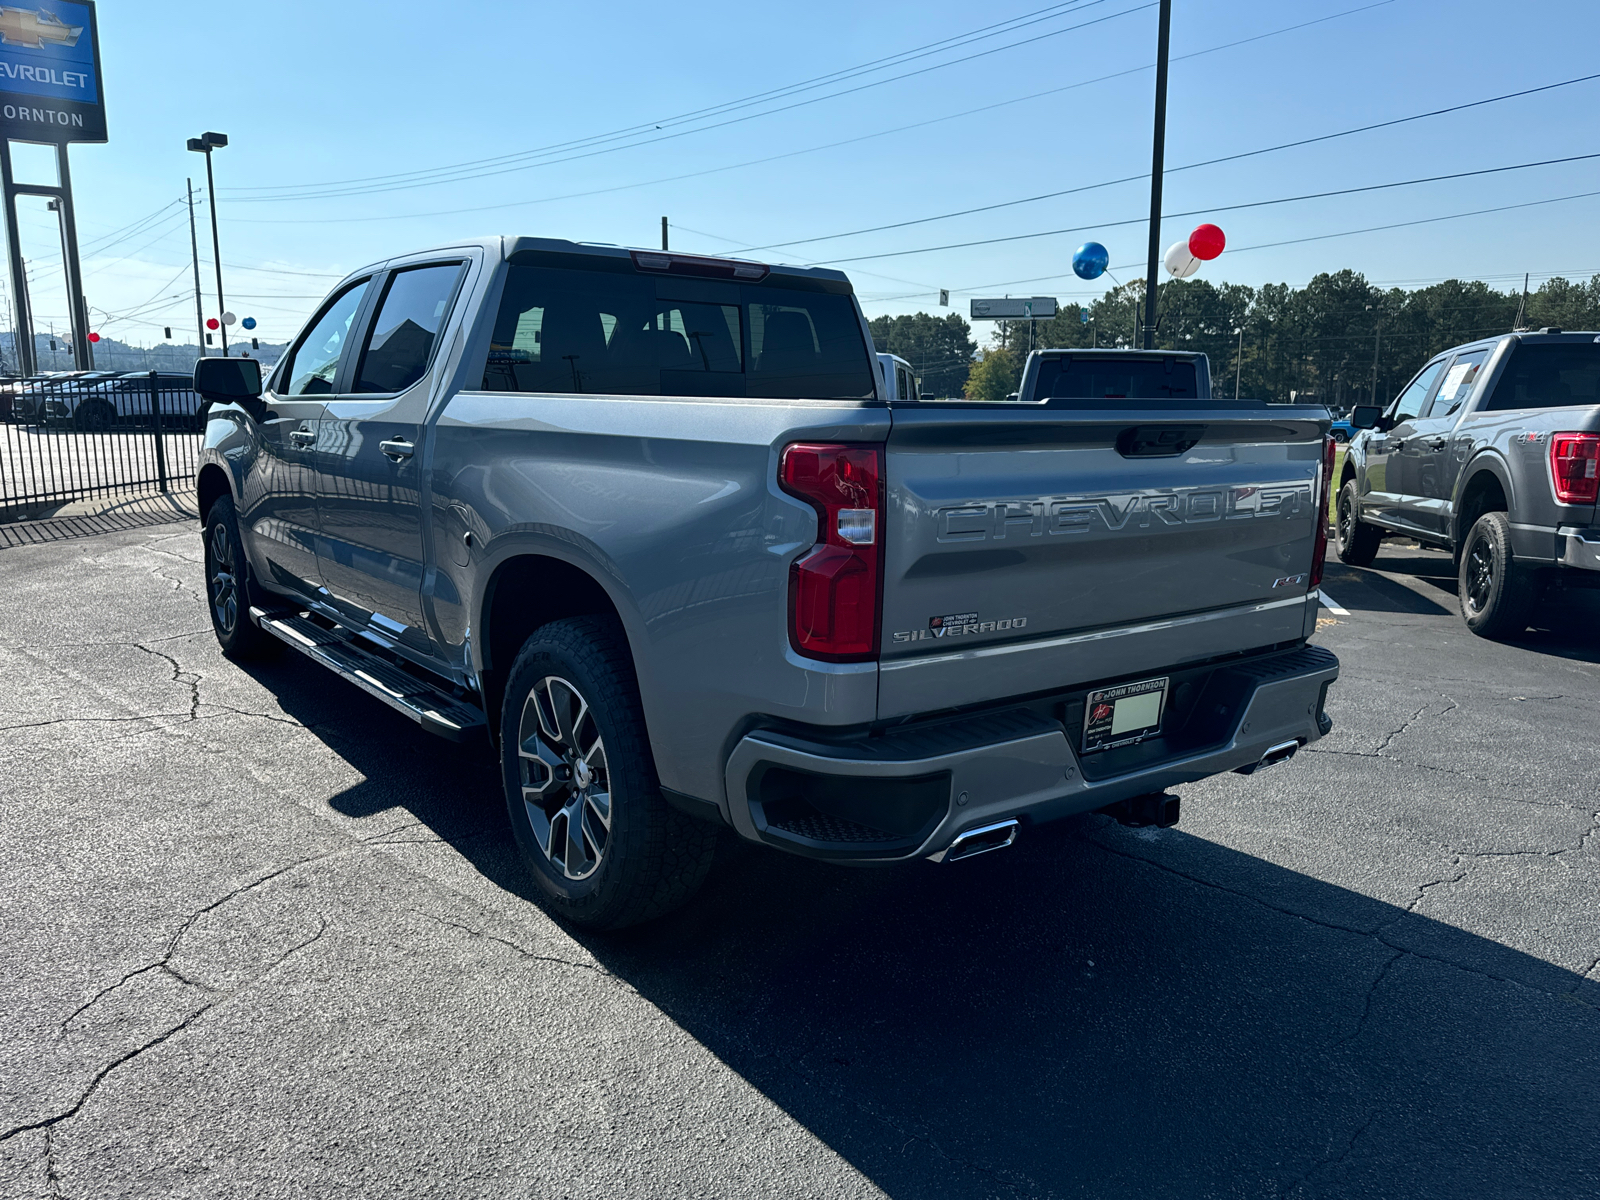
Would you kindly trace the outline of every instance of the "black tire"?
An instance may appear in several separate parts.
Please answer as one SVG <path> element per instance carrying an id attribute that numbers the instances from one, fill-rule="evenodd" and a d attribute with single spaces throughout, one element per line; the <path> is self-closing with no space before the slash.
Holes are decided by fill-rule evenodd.
<path id="1" fill-rule="evenodd" d="M 1360 520 L 1355 480 L 1350 479 L 1341 487 L 1336 500 L 1336 550 L 1339 560 L 1348 565 L 1361 567 L 1368 566 L 1375 559 L 1382 541 L 1382 530 Z"/>
<path id="2" fill-rule="evenodd" d="M 1510 521 L 1506 512 L 1489 512 L 1480 517 L 1472 527 L 1463 545 L 1458 575 L 1460 610 L 1469 630 L 1484 638 L 1505 638 L 1521 634 L 1528 626 L 1535 600 L 1534 580 L 1526 568 L 1517 564 L 1512 553 Z"/>
<path id="3" fill-rule="evenodd" d="M 106 401 L 99 399 L 90 399 L 79 404 L 73 415 L 73 422 L 76 429 L 88 432 L 102 432 L 109 431 L 115 423 L 116 415 L 114 408 Z"/>
<path id="4" fill-rule="evenodd" d="M 217 639 L 224 655 L 233 660 L 242 661 L 272 657 L 281 647 L 280 641 L 260 629 L 249 615 L 251 597 L 256 594 L 250 567 L 242 546 L 234 503 L 231 496 L 224 494 L 213 501 L 204 518 L 203 531 L 207 605 Z"/>
<path id="5" fill-rule="evenodd" d="M 652 756 L 631 657 L 624 632 L 615 618 L 591 616 L 554 621 L 529 636 L 510 670 L 501 715 L 501 757 L 508 812 L 519 849 L 546 906 L 565 921 L 589 929 L 617 929 L 652 919 L 686 902 L 701 884 L 712 862 L 718 829 L 671 808 L 663 797 Z"/>

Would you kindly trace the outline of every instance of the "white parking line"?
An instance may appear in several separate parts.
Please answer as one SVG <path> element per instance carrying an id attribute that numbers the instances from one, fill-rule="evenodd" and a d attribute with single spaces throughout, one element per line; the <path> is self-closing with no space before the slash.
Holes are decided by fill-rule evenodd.
<path id="1" fill-rule="evenodd" d="M 1319 598 L 1322 605 L 1335 615 L 1344 616 L 1350 615 L 1348 610 L 1340 606 L 1323 590 L 1319 590 Z"/>

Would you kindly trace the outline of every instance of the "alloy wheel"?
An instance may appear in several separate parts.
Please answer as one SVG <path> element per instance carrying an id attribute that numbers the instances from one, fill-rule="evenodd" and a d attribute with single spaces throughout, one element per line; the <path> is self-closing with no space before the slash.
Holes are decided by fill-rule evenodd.
<path id="1" fill-rule="evenodd" d="M 226 525 L 220 520 L 212 525 L 207 547 L 207 571 L 210 599 L 219 628 L 226 634 L 231 634 L 237 624 L 239 600 L 232 545 Z"/>
<path id="2" fill-rule="evenodd" d="M 1467 597 L 1470 608 L 1475 612 L 1480 612 L 1487 606 L 1494 581 L 1494 555 L 1488 539 L 1480 537 L 1473 542 L 1468 555 L 1467 580 Z"/>
<path id="3" fill-rule="evenodd" d="M 520 721 L 518 748 L 523 800 L 536 840 L 554 868 L 568 879 L 579 880 L 592 875 L 602 863 L 610 837 L 612 814 L 610 781 L 603 740 L 589 704 L 575 685 L 558 676 L 546 676 L 536 683 L 525 700 Z"/>
<path id="4" fill-rule="evenodd" d="M 1354 507 L 1345 491 L 1341 489 L 1338 498 L 1338 514 L 1337 531 L 1341 545 L 1349 545 L 1352 539 L 1354 531 Z"/>

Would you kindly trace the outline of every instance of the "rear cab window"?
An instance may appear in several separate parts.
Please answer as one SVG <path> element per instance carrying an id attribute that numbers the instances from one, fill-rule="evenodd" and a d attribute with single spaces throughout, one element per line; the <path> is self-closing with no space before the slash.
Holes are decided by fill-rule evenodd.
<path id="1" fill-rule="evenodd" d="M 1199 379 L 1194 359 L 1167 355 L 1144 358 L 1079 355 L 1045 356 L 1040 361 L 1030 398 L 1036 402 L 1050 400 L 1065 402 L 1068 406 L 1103 407 L 1107 401 L 1146 400 L 1182 401 L 1199 399 Z"/>
<path id="2" fill-rule="evenodd" d="M 1519 340 L 1495 383 L 1493 392 L 1482 406 L 1483 411 L 1600 405 L 1600 342 L 1528 342 Z"/>
<path id="3" fill-rule="evenodd" d="M 875 398 L 874 366 L 862 334 L 859 315 L 849 291 L 813 291 L 776 282 L 753 284 L 646 274 L 613 260 L 595 269 L 511 263 L 492 336 L 483 383 L 484 390 L 646 396 L 714 396 L 870 400 Z"/>

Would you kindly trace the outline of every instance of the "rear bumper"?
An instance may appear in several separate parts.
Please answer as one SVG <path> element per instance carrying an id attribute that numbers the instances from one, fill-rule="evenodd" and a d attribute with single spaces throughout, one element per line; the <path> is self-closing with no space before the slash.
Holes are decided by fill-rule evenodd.
<path id="1" fill-rule="evenodd" d="M 1600 529 L 1563 526 L 1557 529 L 1557 560 L 1560 565 L 1592 571 L 1600 571 Z"/>
<path id="2" fill-rule="evenodd" d="M 1332 728 L 1323 710 L 1327 688 L 1338 677 L 1339 661 L 1320 646 L 1302 648 L 1224 664 L 1209 672 L 1189 720 L 1192 732 L 1081 759 L 1064 701 L 930 723 L 845 743 L 826 743 L 775 731 L 755 731 L 737 743 L 725 771 L 730 818 L 742 836 L 802 855 L 835 862 L 882 863 L 941 856 L 961 834 L 1013 818 L 1025 825 L 1058 819 L 1229 771 L 1253 770 L 1270 750 L 1311 743 Z M 1227 703 L 1201 703 L 1216 696 Z"/>

